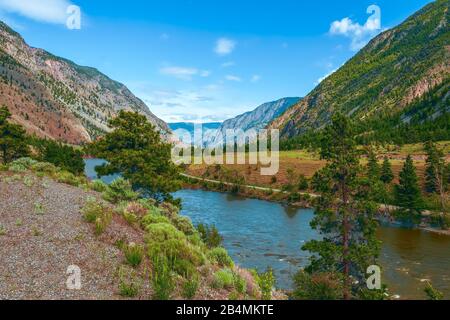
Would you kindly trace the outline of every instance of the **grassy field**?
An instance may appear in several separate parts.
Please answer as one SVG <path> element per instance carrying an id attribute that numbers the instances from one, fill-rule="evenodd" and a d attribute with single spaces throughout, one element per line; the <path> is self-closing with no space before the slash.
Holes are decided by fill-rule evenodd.
<path id="1" fill-rule="evenodd" d="M 327 162 L 322 161 L 317 153 L 310 152 L 306 150 L 297 150 L 295 151 L 286 151 L 280 152 L 280 168 L 278 174 L 274 177 L 261 175 L 261 165 L 222 165 L 219 173 L 215 165 L 209 166 L 204 164 L 200 165 L 192 165 L 187 168 L 187 173 L 196 176 L 220 180 L 225 180 L 227 176 L 234 177 L 240 177 L 244 179 L 246 184 L 280 189 L 287 184 L 296 184 L 300 175 L 304 175 L 310 179 L 316 171 L 321 169 Z M 395 176 L 395 182 L 397 182 L 399 173 L 408 154 L 412 154 L 418 175 L 423 185 L 424 181 L 424 176 L 426 155 L 422 144 L 415 144 L 398 147 L 379 148 L 378 153 L 380 164 L 386 155 L 391 160 L 392 166 Z M 439 148 L 444 151 L 447 156 L 447 161 L 450 161 L 450 141 L 439 142 Z M 360 163 L 364 165 L 367 161 L 363 156 Z M 224 176 L 223 172 L 228 173 Z"/>

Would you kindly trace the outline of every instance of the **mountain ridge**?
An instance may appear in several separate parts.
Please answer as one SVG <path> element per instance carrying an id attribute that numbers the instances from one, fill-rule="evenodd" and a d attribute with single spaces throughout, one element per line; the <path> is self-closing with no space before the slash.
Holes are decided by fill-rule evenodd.
<path id="1" fill-rule="evenodd" d="M 158 129 L 164 133 L 169 131 L 168 126 L 153 114 L 143 101 L 138 98 L 123 84 L 110 78 L 93 67 L 81 66 L 68 59 L 56 56 L 42 49 L 29 46 L 21 35 L 0 20 L 0 92 L 0 104 L 8 107 L 12 113 L 14 121 L 24 126 L 29 133 L 33 133 L 41 137 L 49 138 L 73 144 L 79 144 L 91 141 L 103 133 L 108 131 L 108 120 L 115 116 L 120 110 L 136 111 L 146 116 Z"/>
<path id="2" fill-rule="evenodd" d="M 322 128 L 328 123 L 335 112 L 341 112 L 359 120 L 365 120 L 377 117 L 400 115 L 410 106 L 435 88 L 448 81 L 450 70 L 450 35 L 448 23 L 448 0 L 438 0 L 421 9 L 398 26 L 382 33 L 370 41 L 368 45 L 347 62 L 338 70 L 324 80 L 310 93 L 301 101 L 289 109 L 270 124 L 269 128 L 280 128 L 282 138 L 290 138 L 304 134 L 308 131 Z M 450 111 L 447 105 L 442 112 Z M 441 99 L 447 99 L 445 95 Z"/>

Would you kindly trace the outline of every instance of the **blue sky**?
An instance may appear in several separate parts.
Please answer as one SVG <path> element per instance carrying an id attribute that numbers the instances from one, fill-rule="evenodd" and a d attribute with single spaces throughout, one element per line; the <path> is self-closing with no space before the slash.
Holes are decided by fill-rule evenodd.
<path id="1" fill-rule="evenodd" d="M 200 122 L 221 121 L 252 109 L 265 102 L 289 96 L 305 96 L 326 76 L 338 68 L 350 58 L 371 38 L 383 30 L 395 26 L 431 0 L 343 0 L 339 1 L 261 0 L 155 0 L 151 1 L 69 0 L 0 0 L 0 18 L 20 33 L 30 45 L 42 48 L 80 64 L 94 67 L 112 78 L 125 84 L 139 97 L 144 100 L 153 112 L 167 122 L 188 121 Z M 72 4 L 81 8 L 81 30 L 71 30 L 66 27 L 67 9 Z M 368 10 L 374 4 L 381 10 Z"/>

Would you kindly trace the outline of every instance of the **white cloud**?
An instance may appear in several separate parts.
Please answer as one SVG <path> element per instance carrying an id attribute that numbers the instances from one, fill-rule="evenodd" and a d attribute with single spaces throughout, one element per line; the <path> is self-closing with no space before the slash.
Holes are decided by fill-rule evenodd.
<path id="1" fill-rule="evenodd" d="M 259 81 L 260 79 L 261 81 L 261 76 L 259 75 L 253 75 L 251 79 L 251 82 L 255 83 Z"/>
<path id="2" fill-rule="evenodd" d="M 243 80 L 239 77 L 234 75 L 228 75 L 224 77 L 226 78 L 225 79 L 229 81 L 240 82 Z"/>
<path id="3" fill-rule="evenodd" d="M 67 9 L 73 4 L 70 1 L 64 0 L 0 0 L 0 9 L 11 13 L 15 13 L 34 20 L 51 23 L 61 24 L 65 24 L 68 17 Z"/>
<path id="4" fill-rule="evenodd" d="M 226 62 L 221 65 L 223 68 L 227 68 L 230 67 L 235 66 L 235 62 L 233 61 L 229 61 L 227 62 Z"/>
<path id="5" fill-rule="evenodd" d="M 322 77 L 318 79 L 315 83 L 315 85 L 318 85 L 319 84 L 327 78 L 337 71 L 337 69 L 333 70 L 328 73 Z"/>
<path id="6" fill-rule="evenodd" d="M 331 24 L 329 32 L 333 35 L 340 35 L 348 37 L 352 40 L 351 44 L 351 48 L 353 51 L 357 51 L 367 44 L 370 39 L 376 35 L 381 31 L 381 11 L 378 6 L 372 5 L 367 10 L 367 14 L 373 14 L 369 17 L 364 25 L 360 25 L 359 23 L 353 21 L 348 17 L 335 21 Z"/>
<path id="7" fill-rule="evenodd" d="M 236 42 L 230 39 L 225 38 L 221 38 L 217 40 L 216 45 L 214 51 L 219 55 L 224 56 L 232 53 L 234 50 L 236 46 Z"/>
<path id="8" fill-rule="evenodd" d="M 165 67 L 159 70 L 162 75 L 172 76 L 179 79 L 186 80 L 192 80 L 192 77 L 195 76 L 206 77 L 210 76 L 211 72 L 207 70 L 199 70 L 195 68 L 183 67 L 175 66 L 173 66 L 169 67 Z"/>

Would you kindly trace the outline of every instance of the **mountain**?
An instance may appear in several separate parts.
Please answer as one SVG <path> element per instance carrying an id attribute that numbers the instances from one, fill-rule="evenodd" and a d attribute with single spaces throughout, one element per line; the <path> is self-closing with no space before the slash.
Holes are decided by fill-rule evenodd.
<path id="1" fill-rule="evenodd" d="M 166 124 L 155 116 L 142 101 L 133 95 L 124 85 L 109 78 L 94 68 L 80 66 L 68 60 L 53 55 L 41 49 L 33 48 L 27 45 L 23 38 L 4 23 L 0 21 L 0 105 L 6 105 L 13 115 L 14 121 L 24 126 L 29 133 L 34 133 L 39 136 L 58 140 L 73 144 L 89 142 L 100 134 L 108 130 L 107 121 L 121 110 L 137 111 L 144 115 L 159 129 L 164 132 L 169 130 Z"/>
<path id="2" fill-rule="evenodd" d="M 287 98 L 283 98 L 276 101 L 265 103 L 258 107 L 253 111 L 248 112 L 231 119 L 225 121 L 218 129 L 217 134 L 209 137 L 207 143 L 208 144 L 213 144 L 219 142 L 219 136 L 224 137 L 227 130 L 231 129 L 236 130 L 241 129 L 245 132 L 251 129 L 259 130 L 266 127 L 275 119 L 285 112 L 290 107 L 299 102 L 301 98 L 295 97 L 291 97 Z"/>
<path id="3" fill-rule="evenodd" d="M 173 131 L 175 131 L 179 129 L 182 129 L 188 131 L 193 135 L 194 133 L 194 128 L 195 124 L 190 122 L 179 122 L 177 123 L 168 123 L 169 128 Z M 203 123 L 201 127 L 205 130 L 211 129 L 212 130 L 218 129 L 222 124 L 221 122 L 213 122 L 209 123 Z"/>
<path id="4" fill-rule="evenodd" d="M 341 68 L 322 82 L 310 94 L 270 124 L 270 128 L 280 128 L 282 137 L 287 138 L 301 135 L 311 129 L 321 128 L 328 123 L 335 112 L 342 112 L 357 120 L 388 119 L 395 117 L 405 122 L 420 114 L 421 121 L 434 120 L 450 112 L 450 107 L 448 102 L 450 61 L 449 0 L 438 0 L 424 7 L 399 26 L 380 34 Z M 433 105 L 419 102 L 433 95 Z"/>

